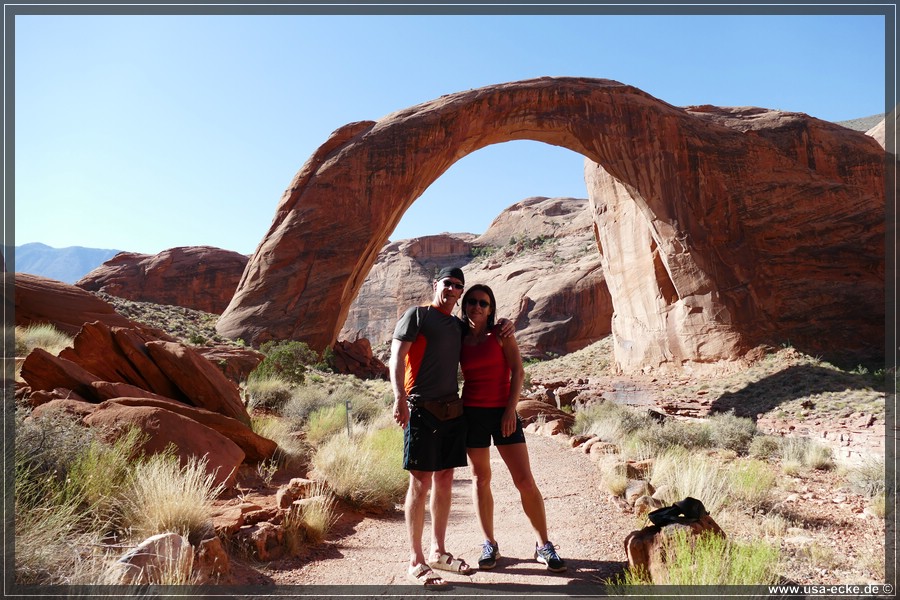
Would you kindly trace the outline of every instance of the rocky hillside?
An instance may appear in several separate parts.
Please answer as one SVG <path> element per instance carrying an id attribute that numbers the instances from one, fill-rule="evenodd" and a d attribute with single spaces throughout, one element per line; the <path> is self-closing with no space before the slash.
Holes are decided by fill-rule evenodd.
<path id="1" fill-rule="evenodd" d="M 490 286 L 498 299 L 498 315 L 516 322 L 518 341 L 526 357 L 544 357 L 563 354 L 582 348 L 609 334 L 612 309 L 593 235 L 591 215 L 587 199 L 532 197 L 512 205 L 501 213 L 482 235 L 462 234 L 445 234 L 389 243 L 381 252 L 352 306 L 338 339 L 368 338 L 375 346 L 389 343 L 398 316 L 410 305 L 429 303 L 432 295 L 431 284 L 436 269 L 448 264 L 464 268 L 467 284 L 482 283 Z"/>

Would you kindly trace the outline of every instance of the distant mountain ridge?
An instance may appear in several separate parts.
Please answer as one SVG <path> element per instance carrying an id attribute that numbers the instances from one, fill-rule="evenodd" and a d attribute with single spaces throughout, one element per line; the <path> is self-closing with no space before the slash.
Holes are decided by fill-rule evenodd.
<path id="1" fill-rule="evenodd" d="M 121 251 L 114 249 L 103 249 L 74 246 L 63 248 L 54 248 L 42 243 L 37 242 L 15 246 L 15 271 L 46 277 L 66 283 L 73 284 L 84 276 Z"/>

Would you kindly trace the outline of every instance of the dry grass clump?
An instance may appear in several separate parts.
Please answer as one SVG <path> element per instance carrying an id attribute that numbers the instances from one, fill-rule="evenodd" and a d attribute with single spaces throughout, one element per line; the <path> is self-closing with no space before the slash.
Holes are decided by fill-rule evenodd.
<path id="1" fill-rule="evenodd" d="M 317 482 L 307 499 L 301 504 L 292 508 L 286 515 L 283 522 L 285 542 L 291 555 L 298 555 L 304 544 L 317 544 L 322 542 L 337 519 L 335 498 L 324 482 Z"/>
<path id="2" fill-rule="evenodd" d="M 133 537 L 145 538 L 159 533 L 175 532 L 195 543 L 212 533 L 211 513 L 213 500 L 223 491 L 224 485 L 215 483 L 215 474 L 207 472 L 207 460 L 191 457 L 182 468 L 176 457 L 165 454 L 157 454 L 139 462 L 135 466 L 131 480 L 123 491 L 120 508 L 124 525 Z"/>
<path id="3" fill-rule="evenodd" d="M 882 503 L 884 493 L 886 488 L 885 483 L 885 461 L 884 457 L 869 457 L 861 464 L 849 470 L 847 474 L 847 479 L 853 489 L 869 498 L 874 498 L 879 495 L 882 495 Z"/>
<path id="4" fill-rule="evenodd" d="M 657 489 L 664 488 L 666 492 L 665 497 L 660 499 L 668 505 L 688 497 L 692 497 L 701 501 L 710 513 L 716 514 L 727 502 L 730 490 L 729 479 L 725 470 L 711 457 L 676 447 L 668 450 L 657 456 L 652 468 L 650 480 Z"/>
<path id="5" fill-rule="evenodd" d="M 73 343 L 73 337 L 61 331 L 51 324 L 42 323 L 29 325 L 24 327 L 20 326 L 15 326 L 15 346 L 16 356 L 22 357 L 27 356 L 35 348 L 41 348 L 55 355 Z"/>
<path id="6" fill-rule="evenodd" d="M 736 461 L 731 464 L 727 472 L 729 481 L 729 498 L 751 509 L 758 509 L 769 503 L 770 494 L 776 483 L 775 473 L 769 464 L 754 459 Z"/>
<path id="7" fill-rule="evenodd" d="M 782 470 L 788 474 L 796 474 L 803 467 L 819 470 L 829 470 L 834 468 L 835 464 L 832 450 L 809 438 L 795 437 L 782 438 L 780 454 L 782 459 Z"/>
<path id="8" fill-rule="evenodd" d="M 274 457 L 278 466 L 289 468 L 306 464 L 311 450 L 310 446 L 298 428 L 288 419 L 275 416 L 268 415 L 264 416 L 251 416 L 251 429 L 257 434 L 275 442 L 279 446 Z"/>
<path id="9" fill-rule="evenodd" d="M 408 487 L 408 473 L 402 469 L 403 430 L 395 427 L 374 428 L 374 426 L 353 439 L 351 444 L 342 436 L 334 436 L 322 445 L 313 456 L 312 463 L 317 472 L 322 473 L 329 486 L 338 497 L 358 507 L 379 510 L 386 509 L 401 501 Z"/>
<path id="10" fill-rule="evenodd" d="M 731 450 L 739 454 L 747 454 L 754 438 L 757 434 L 756 424 L 751 419 L 737 416 L 731 413 L 718 413 L 709 416 L 707 422 L 710 433 L 711 446 Z"/>
<path id="11" fill-rule="evenodd" d="M 294 394 L 294 385 L 277 375 L 266 375 L 268 376 L 251 377 L 244 385 L 244 391 L 247 396 L 247 407 L 248 411 L 264 409 L 280 412 Z"/>

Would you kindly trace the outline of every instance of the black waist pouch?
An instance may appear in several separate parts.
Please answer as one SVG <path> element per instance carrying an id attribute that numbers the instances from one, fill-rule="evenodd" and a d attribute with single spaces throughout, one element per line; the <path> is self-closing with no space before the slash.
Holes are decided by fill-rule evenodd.
<path id="1" fill-rule="evenodd" d="M 424 409 L 441 421 L 451 420 L 462 416 L 463 412 L 463 400 L 455 393 L 443 397 L 427 400 L 419 396 L 408 396 L 408 402 L 411 407 Z"/>

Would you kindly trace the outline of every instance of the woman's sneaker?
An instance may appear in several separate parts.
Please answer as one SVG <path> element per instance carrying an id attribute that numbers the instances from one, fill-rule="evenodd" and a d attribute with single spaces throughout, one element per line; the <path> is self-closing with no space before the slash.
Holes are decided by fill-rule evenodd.
<path id="1" fill-rule="evenodd" d="M 553 544 L 549 541 L 542 546 L 536 548 L 534 558 L 539 562 L 546 565 L 548 570 L 555 572 L 561 572 L 566 570 L 565 562 L 559 557 Z"/>
<path id="2" fill-rule="evenodd" d="M 494 568 L 496 565 L 496 560 L 499 555 L 499 549 L 498 544 L 493 543 L 489 540 L 485 540 L 483 544 L 482 554 L 478 562 L 479 568 L 485 570 Z"/>

